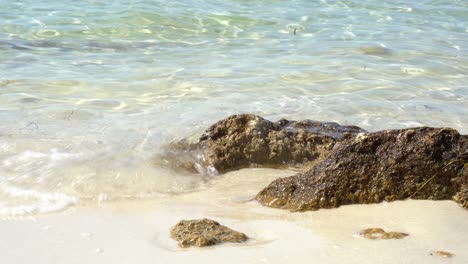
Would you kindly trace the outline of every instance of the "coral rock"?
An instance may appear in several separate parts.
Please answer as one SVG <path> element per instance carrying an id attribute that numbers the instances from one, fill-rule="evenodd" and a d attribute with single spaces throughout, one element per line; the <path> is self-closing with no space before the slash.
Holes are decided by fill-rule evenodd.
<path id="1" fill-rule="evenodd" d="M 194 246 L 201 247 L 210 246 L 224 242 L 243 242 L 248 239 L 245 234 L 235 231 L 225 226 L 221 225 L 216 221 L 204 218 L 199 220 L 182 220 L 171 229 L 171 236 L 179 242 L 179 246 L 184 248 Z"/>
<path id="2" fill-rule="evenodd" d="M 231 116 L 216 123 L 206 130 L 197 142 L 191 143 L 186 139 L 169 145 L 166 149 L 165 156 L 158 159 L 167 161 L 172 167 L 192 171 L 207 172 L 211 174 L 221 173 L 231 170 L 253 166 L 276 167 L 305 165 L 320 160 L 326 157 L 337 142 L 347 138 L 353 137 L 359 133 L 363 133 L 367 131 L 355 126 L 344 126 L 331 122 L 321 122 L 306 120 L 298 122 L 282 119 L 276 122 L 272 122 L 252 114 L 240 114 Z"/>
<path id="3" fill-rule="evenodd" d="M 411 129 L 389 130 L 365 134 L 337 143 L 328 157 L 318 163 L 309 171 L 285 178 L 281 178 L 274 181 L 257 195 L 256 199 L 266 206 L 289 209 L 293 211 L 316 210 L 320 208 L 332 208 L 348 204 L 363 204 L 404 199 L 408 198 L 438 200 L 453 199 L 459 202 L 466 208 L 468 199 L 468 177 L 466 164 L 468 160 L 468 136 L 459 134 L 456 130 L 447 128 L 437 128 L 421 127 Z"/>
<path id="4" fill-rule="evenodd" d="M 400 232 L 386 232 L 381 228 L 368 228 L 358 233 L 359 235 L 369 239 L 374 239 L 372 240 L 381 239 L 400 239 L 406 236 L 408 236 L 408 234 Z"/>

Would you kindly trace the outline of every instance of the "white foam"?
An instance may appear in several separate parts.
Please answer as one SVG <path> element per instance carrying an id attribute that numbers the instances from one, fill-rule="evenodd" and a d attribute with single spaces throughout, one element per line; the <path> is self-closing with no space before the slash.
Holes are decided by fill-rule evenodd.
<path id="1" fill-rule="evenodd" d="M 0 216 L 19 216 L 33 214 L 55 212 L 62 210 L 77 203 L 78 199 L 63 193 L 53 192 L 49 193 L 23 189 L 8 184 L 4 182 L 0 182 L 0 192 L 4 201 L 7 198 L 15 198 L 12 203 L 16 205 L 11 205 L 5 202 L 0 203 Z"/>

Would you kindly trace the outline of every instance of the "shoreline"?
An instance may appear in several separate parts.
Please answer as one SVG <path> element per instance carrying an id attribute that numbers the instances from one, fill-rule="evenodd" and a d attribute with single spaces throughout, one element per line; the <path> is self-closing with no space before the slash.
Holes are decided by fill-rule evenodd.
<path id="1" fill-rule="evenodd" d="M 255 194 L 259 187 L 275 178 L 290 175 L 292 171 L 265 169 L 245 169 L 225 174 L 212 182 L 210 186 L 199 191 L 154 200 L 126 201 L 105 203 L 95 206 L 79 206 L 59 213 L 31 216 L 20 219 L 2 219 L 0 227 L 3 237 L 0 247 L 3 253 L 0 257 L 0 263 L 188 263 L 222 262 L 227 263 L 303 263 L 308 260 L 323 263 L 434 263 L 462 263 L 468 259 L 468 232 L 467 211 L 453 201 L 437 201 L 411 200 L 365 205 L 348 205 L 333 209 L 294 213 L 284 210 L 263 207 L 257 201 L 249 201 L 250 196 Z M 204 217 L 211 218 L 251 237 L 245 244 L 223 244 L 210 248 L 198 248 L 180 249 L 175 241 L 170 238 L 170 228 L 182 219 L 195 219 Z M 372 227 L 380 227 L 386 230 L 409 233 L 408 237 L 398 240 L 369 240 L 356 235 L 360 230 Z M 430 253 L 439 250 L 452 252 L 455 256 L 444 260 L 439 256 L 431 256 Z"/>

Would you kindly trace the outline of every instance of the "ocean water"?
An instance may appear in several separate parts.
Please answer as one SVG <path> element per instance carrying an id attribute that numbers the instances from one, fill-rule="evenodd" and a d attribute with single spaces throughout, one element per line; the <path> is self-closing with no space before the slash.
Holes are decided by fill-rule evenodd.
<path id="1" fill-rule="evenodd" d="M 417 126 L 448 126 L 468 134 L 468 0 L 381 1 L 361 0 L 299 0 L 295 1 L 263 0 L 190 1 L 144 0 L 42 0 L 0 0 L 0 216 L 31 214 L 60 210 L 81 203 L 95 203 L 127 199 L 145 199 L 193 191 L 210 179 L 206 177 L 181 175 L 155 166 L 155 155 L 165 143 L 200 132 L 215 121 L 234 113 L 255 113 L 269 119 L 311 119 L 357 125 L 370 131 Z"/>

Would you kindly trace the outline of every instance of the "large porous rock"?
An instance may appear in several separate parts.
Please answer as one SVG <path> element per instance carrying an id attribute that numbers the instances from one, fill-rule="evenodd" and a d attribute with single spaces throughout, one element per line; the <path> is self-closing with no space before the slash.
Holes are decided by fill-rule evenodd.
<path id="1" fill-rule="evenodd" d="M 213 174 L 246 167 L 259 166 L 270 167 L 293 166 L 306 164 L 323 159 L 328 155 L 335 143 L 349 137 L 353 137 L 360 133 L 367 132 L 355 126 L 344 126 L 330 122 L 320 122 L 308 120 L 298 122 L 282 119 L 276 122 L 272 122 L 252 114 L 240 114 L 231 116 L 216 123 L 204 132 L 198 141 L 192 142 L 185 140 L 171 144 L 166 149 L 164 156 L 158 159 L 173 167 L 191 171 L 206 172 Z"/>
<path id="2" fill-rule="evenodd" d="M 224 242 L 233 242 L 237 243 L 246 241 L 248 239 L 245 234 L 235 231 L 225 226 L 221 225 L 216 221 L 204 218 L 199 220 L 182 220 L 171 229 L 171 237 L 178 241 L 180 247 L 189 247 L 194 246 L 201 247 L 210 246 Z"/>
<path id="3" fill-rule="evenodd" d="M 290 177 L 277 179 L 259 193 L 255 198 L 266 206 L 289 209 L 293 211 L 314 210 L 321 208 L 333 208 L 341 205 L 352 204 L 378 203 L 384 200 L 389 201 L 409 198 L 438 200 L 451 199 L 452 197 L 466 208 L 467 204 L 468 175 L 467 171 L 468 153 L 468 136 L 459 134 L 456 130 L 445 128 L 436 128 L 422 127 L 417 128 L 398 130 L 388 130 L 374 133 L 362 134 L 358 136 L 336 144 L 329 156 L 317 164 L 309 171 Z"/>

